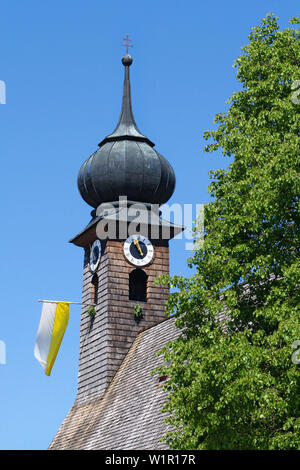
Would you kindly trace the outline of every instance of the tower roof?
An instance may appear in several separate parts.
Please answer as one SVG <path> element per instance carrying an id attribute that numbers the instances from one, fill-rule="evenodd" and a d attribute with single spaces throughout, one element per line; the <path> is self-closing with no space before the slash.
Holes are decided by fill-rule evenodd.
<path id="1" fill-rule="evenodd" d="M 132 57 L 128 54 L 122 57 L 122 62 L 125 68 L 125 73 L 123 91 L 122 105 L 120 117 L 117 125 L 113 133 L 109 135 L 99 143 L 99 147 L 108 142 L 120 140 L 133 140 L 147 143 L 153 148 L 155 144 L 140 132 L 137 126 L 133 115 L 131 99 L 131 90 L 129 72 L 129 68 L 133 61 Z"/>
<path id="2" fill-rule="evenodd" d="M 175 188 L 175 176 L 173 168 L 168 161 L 153 148 L 155 144 L 140 132 L 136 124 L 132 111 L 129 69 L 133 61 L 131 55 L 127 54 L 121 59 L 125 69 L 122 105 L 119 121 L 113 133 L 105 137 L 99 144 L 99 149 L 84 162 L 79 172 L 78 179 L 78 188 L 83 199 L 94 208 L 105 202 L 117 201 L 120 196 L 127 196 L 127 200 L 157 204 L 162 204 L 168 201 L 172 195 Z"/>

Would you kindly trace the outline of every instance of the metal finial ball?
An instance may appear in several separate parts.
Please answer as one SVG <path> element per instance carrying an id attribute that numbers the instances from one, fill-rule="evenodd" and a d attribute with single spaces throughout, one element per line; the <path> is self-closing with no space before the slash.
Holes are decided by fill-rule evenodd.
<path id="1" fill-rule="evenodd" d="M 132 64 L 133 60 L 131 56 L 132 55 L 127 54 L 122 57 L 122 62 L 124 66 L 130 66 Z"/>

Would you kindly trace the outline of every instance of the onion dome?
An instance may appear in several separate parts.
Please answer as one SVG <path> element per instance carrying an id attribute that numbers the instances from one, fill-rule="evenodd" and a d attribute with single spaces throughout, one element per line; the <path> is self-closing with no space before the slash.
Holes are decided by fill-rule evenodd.
<path id="1" fill-rule="evenodd" d="M 174 192 L 175 184 L 175 176 L 173 168 L 167 160 L 153 148 L 155 144 L 140 132 L 135 122 L 132 111 L 129 72 L 129 68 L 132 63 L 132 57 L 128 53 L 121 59 L 125 69 L 125 74 L 121 114 L 117 125 L 113 133 L 109 135 L 99 143 L 99 149 L 84 162 L 79 172 L 78 179 L 78 188 L 83 199 L 94 208 L 105 202 L 111 202 L 118 201 L 119 196 L 126 196 L 128 201 L 133 201 L 160 205 L 168 201 Z"/>

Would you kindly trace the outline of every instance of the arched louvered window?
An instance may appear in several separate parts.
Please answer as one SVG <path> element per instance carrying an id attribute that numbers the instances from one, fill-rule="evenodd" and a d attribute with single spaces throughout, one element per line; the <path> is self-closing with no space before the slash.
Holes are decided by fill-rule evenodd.
<path id="1" fill-rule="evenodd" d="M 97 305 L 98 301 L 98 278 L 97 274 L 94 274 L 91 283 L 91 299 L 92 303 Z"/>
<path id="2" fill-rule="evenodd" d="M 147 300 L 147 276 L 145 272 L 141 269 L 135 269 L 130 273 L 129 278 L 129 300 L 138 301 L 142 301 L 146 302 Z"/>

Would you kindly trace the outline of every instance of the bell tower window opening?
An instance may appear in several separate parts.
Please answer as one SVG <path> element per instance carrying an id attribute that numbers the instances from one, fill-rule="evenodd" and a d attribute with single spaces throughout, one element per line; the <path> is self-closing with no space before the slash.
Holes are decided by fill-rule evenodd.
<path id="1" fill-rule="evenodd" d="M 98 303 L 98 278 L 97 274 L 94 274 L 92 278 L 91 285 L 91 300 L 93 304 L 97 305 Z"/>
<path id="2" fill-rule="evenodd" d="M 129 300 L 146 302 L 147 300 L 147 279 L 148 277 L 146 273 L 141 269 L 135 269 L 130 273 L 129 278 Z"/>

